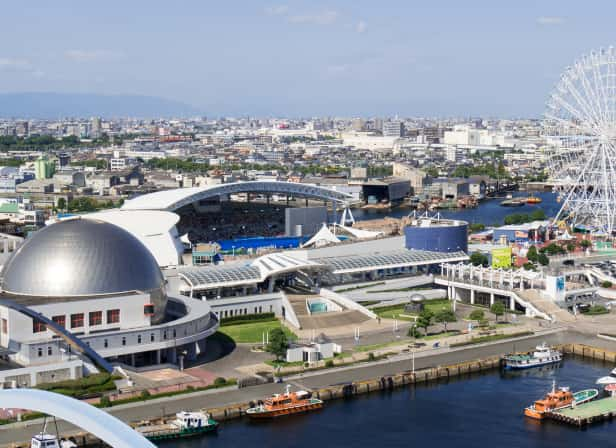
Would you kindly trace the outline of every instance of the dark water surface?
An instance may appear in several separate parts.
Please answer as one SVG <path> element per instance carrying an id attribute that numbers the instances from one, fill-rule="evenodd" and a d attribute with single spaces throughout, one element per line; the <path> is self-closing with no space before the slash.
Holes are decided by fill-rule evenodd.
<path id="1" fill-rule="evenodd" d="M 263 422 L 237 420 L 221 424 L 218 435 L 210 435 L 199 439 L 161 443 L 160 447 L 194 448 L 271 447 L 310 448 L 336 447 L 373 448 L 396 447 L 491 447 L 548 447 L 561 448 L 572 447 L 595 448 L 616 446 L 616 422 L 601 423 L 583 430 L 549 421 L 541 423 L 523 417 L 523 409 L 534 400 L 542 397 L 551 387 L 553 378 L 560 385 L 569 385 L 573 391 L 594 387 L 595 379 L 607 374 L 613 366 L 599 362 L 589 362 L 574 358 L 567 358 L 560 367 L 535 369 L 513 374 L 496 371 L 460 379 L 386 392 L 379 392 L 344 400 L 329 401 L 321 411 Z"/>
<path id="2" fill-rule="evenodd" d="M 441 210 L 437 211 L 444 217 L 464 220 L 470 223 L 482 223 L 486 225 L 490 225 L 497 224 L 502 225 L 505 216 L 514 213 L 531 213 L 539 208 L 543 209 L 548 217 L 552 217 L 557 213 L 560 208 L 560 204 L 556 202 L 556 195 L 551 192 L 541 192 L 533 194 L 542 199 L 542 203 L 534 205 L 526 205 L 519 207 L 504 207 L 499 205 L 505 198 L 489 199 L 481 202 L 478 207 L 469 209 Z M 399 218 L 408 215 L 412 210 L 407 207 L 399 207 L 392 210 L 381 211 L 377 210 L 366 210 L 356 209 L 352 210 L 354 216 L 356 220 L 378 219 L 387 216 Z M 514 192 L 512 197 L 527 197 L 529 193 L 523 192 Z"/>

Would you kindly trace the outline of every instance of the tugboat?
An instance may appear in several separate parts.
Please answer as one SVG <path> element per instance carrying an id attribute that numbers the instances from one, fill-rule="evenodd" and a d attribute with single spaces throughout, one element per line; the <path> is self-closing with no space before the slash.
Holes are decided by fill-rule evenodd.
<path id="1" fill-rule="evenodd" d="M 312 397 L 310 393 L 305 391 L 289 392 L 290 387 L 288 384 L 284 394 L 275 394 L 263 403 L 251 408 L 247 409 L 246 413 L 250 418 L 259 419 L 271 418 L 316 410 L 323 408 L 323 401 Z"/>
<path id="2" fill-rule="evenodd" d="M 32 437 L 30 447 L 33 448 L 77 448 L 76 444 L 69 440 L 62 440 L 58 438 L 57 431 L 57 424 L 56 427 L 56 435 L 53 435 L 46 432 L 47 422 L 45 419 L 42 431 L 38 434 Z"/>
<path id="3" fill-rule="evenodd" d="M 512 354 L 504 356 L 505 369 L 513 370 L 518 369 L 525 369 L 545 365 L 557 363 L 562 360 L 562 354 L 560 351 L 554 350 L 549 347 L 544 343 L 536 347 L 535 351 L 531 354 Z"/>
<path id="4" fill-rule="evenodd" d="M 188 412 L 184 411 L 176 414 L 176 419 L 168 423 L 153 425 L 146 425 L 138 426 L 134 429 L 150 441 L 156 441 L 183 438 L 190 437 L 216 431 L 219 423 L 212 419 L 209 414 L 201 412 Z"/>
<path id="5" fill-rule="evenodd" d="M 588 389 L 572 393 L 568 387 L 562 387 L 556 389 L 555 381 L 553 382 L 552 389 L 544 398 L 536 401 L 529 407 L 525 408 L 524 412 L 525 416 L 540 420 L 546 417 L 546 413 L 557 410 L 576 406 L 583 403 L 590 401 L 597 397 L 600 392 L 596 389 Z"/>

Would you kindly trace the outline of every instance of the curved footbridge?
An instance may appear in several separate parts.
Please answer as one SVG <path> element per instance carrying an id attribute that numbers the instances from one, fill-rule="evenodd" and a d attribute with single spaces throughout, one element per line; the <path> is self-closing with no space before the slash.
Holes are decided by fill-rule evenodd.
<path id="1" fill-rule="evenodd" d="M 86 403 L 65 396 L 50 392 L 32 389 L 9 389 L 0 391 L 0 407 L 7 408 L 26 409 L 43 413 L 54 416 L 80 427 L 114 448 L 156 448 L 156 446 L 124 423 L 107 413 Z"/>
<path id="2" fill-rule="evenodd" d="M 434 277 L 435 284 L 447 287 L 448 295 L 454 304 L 458 301 L 465 301 L 472 305 L 485 301 L 484 305 L 493 305 L 496 300 L 506 300 L 509 310 L 523 310 L 528 317 L 539 317 L 550 321 L 573 322 L 577 319 L 565 309 L 561 308 L 556 302 L 540 292 L 546 289 L 546 280 L 541 273 L 537 272 L 521 270 L 507 270 L 480 267 L 464 264 L 452 264 L 442 263 L 441 268 L 441 274 Z M 582 290 L 568 291 L 564 294 L 579 294 Z M 586 288 L 590 291 L 594 288 Z"/>

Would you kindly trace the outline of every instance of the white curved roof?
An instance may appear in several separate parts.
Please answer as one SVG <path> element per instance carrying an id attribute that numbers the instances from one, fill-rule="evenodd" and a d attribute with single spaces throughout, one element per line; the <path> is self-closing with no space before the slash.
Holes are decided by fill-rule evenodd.
<path id="1" fill-rule="evenodd" d="M 140 240 L 150 251 L 154 256 L 160 267 L 178 266 L 183 251 L 183 246 L 179 235 L 175 226 L 180 219 L 178 215 L 172 212 L 157 210 L 126 210 L 114 209 L 82 215 L 83 218 L 101 220 L 118 226 L 128 231 Z"/>
<path id="2" fill-rule="evenodd" d="M 157 447 L 137 432 L 121 421 L 101 410 L 84 402 L 58 394 L 41 390 L 29 389 L 7 389 L 0 391 L 0 404 L 5 408 L 26 409 L 40 412 L 57 417 L 78 426 L 92 434 L 114 448 L 155 448 Z"/>
<path id="3" fill-rule="evenodd" d="M 297 258 L 284 253 L 271 253 L 255 259 L 249 264 L 223 265 L 183 268 L 178 271 L 178 275 L 192 287 L 198 289 L 204 288 L 213 289 L 219 287 L 228 287 L 259 283 L 272 276 L 305 269 L 327 269 L 319 262 L 306 259 Z"/>
<path id="4" fill-rule="evenodd" d="M 249 181 L 224 184 L 210 185 L 201 187 L 181 188 L 166 190 L 142 195 L 126 201 L 121 210 L 165 210 L 172 211 L 205 198 L 247 192 L 289 194 L 310 197 L 339 202 L 343 202 L 352 198 L 349 194 L 310 184 L 278 181 Z"/>

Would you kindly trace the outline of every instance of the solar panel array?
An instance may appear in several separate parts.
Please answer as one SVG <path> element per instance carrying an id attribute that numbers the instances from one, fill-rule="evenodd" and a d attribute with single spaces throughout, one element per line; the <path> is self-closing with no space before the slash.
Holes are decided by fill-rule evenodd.
<path id="1" fill-rule="evenodd" d="M 249 266 L 244 266 L 240 267 L 215 267 L 193 268 L 179 271 L 194 287 L 201 287 L 213 284 L 219 284 L 241 282 L 247 283 L 260 281 L 260 271 L 257 267 Z"/>
<path id="2" fill-rule="evenodd" d="M 466 257 L 465 253 L 460 251 L 458 252 L 446 253 L 415 250 L 404 250 L 395 252 L 363 256 L 357 255 L 317 259 L 316 261 L 332 267 L 334 271 L 360 270 L 372 268 L 402 265 L 420 264 L 431 262 L 437 263 L 454 258 L 459 258 Z"/>

